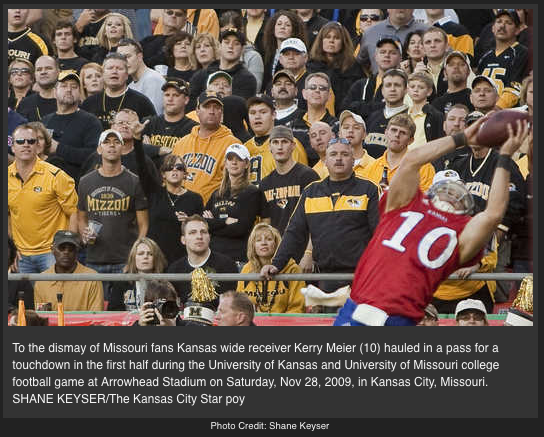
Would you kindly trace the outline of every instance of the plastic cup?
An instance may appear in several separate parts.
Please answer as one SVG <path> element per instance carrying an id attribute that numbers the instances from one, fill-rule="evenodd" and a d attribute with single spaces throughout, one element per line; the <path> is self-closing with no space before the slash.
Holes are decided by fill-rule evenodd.
<path id="1" fill-rule="evenodd" d="M 103 224 L 95 220 L 88 220 L 88 228 L 92 234 L 88 241 L 88 244 L 94 244 L 96 239 L 100 232 L 103 225 Z"/>

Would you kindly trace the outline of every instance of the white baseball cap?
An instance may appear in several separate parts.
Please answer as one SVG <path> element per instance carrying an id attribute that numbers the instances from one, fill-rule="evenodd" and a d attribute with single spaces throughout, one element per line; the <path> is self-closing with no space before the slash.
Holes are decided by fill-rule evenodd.
<path id="1" fill-rule="evenodd" d="M 281 43 L 280 50 L 281 54 L 284 50 L 291 49 L 295 50 L 302 53 L 307 53 L 307 49 L 305 43 L 301 40 L 297 38 L 288 38 Z"/>
<path id="2" fill-rule="evenodd" d="M 247 148 L 243 145 L 238 143 L 234 143 L 229 146 L 226 150 L 225 155 L 226 157 L 229 153 L 233 153 L 237 155 L 240 159 L 245 160 L 249 160 L 251 156 L 250 153 Z"/>
<path id="3" fill-rule="evenodd" d="M 433 185 L 438 182 L 445 180 L 457 181 L 461 181 L 461 179 L 459 175 L 455 170 L 448 169 L 437 172 L 434 176 L 431 185 Z"/>
<path id="4" fill-rule="evenodd" d="M 120 133 L 117 131 L 113 129 L 107 129 L 101 133 L 98 143 L 99 145 L 103 143 L 109 135 L 113 135 L 117 137 L 117 139 L 122 143 L 120 144 L 124 144 L 123 139 Z"/>
<path id="5" fill-rule="evenodd" d="M 348 110 L 345 110 L 340 114 L 339 119 L 340 126 L 343 124 L 344 120 L 348 117 L 352 117 L 356 123 L 361 124 L 364 128 L 366 132 L 366 124 L 364 120 L 360 115 Z"/>
<path id="6" fill-rule="evenodd" d="M 457 318 L 457 315 L 461 312 L 465 310 L 472 309 L 478 310 L 487 315 L 487 312 L 485 306 L 481 300 L 471 299 L 467 299 L 460 301 L 457 305 L 455 311 L 455 315 Z"/>

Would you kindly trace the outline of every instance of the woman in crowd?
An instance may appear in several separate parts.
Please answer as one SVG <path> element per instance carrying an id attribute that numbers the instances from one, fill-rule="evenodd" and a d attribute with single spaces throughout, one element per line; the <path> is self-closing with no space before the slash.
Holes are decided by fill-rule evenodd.
<path id="1" fill-rule="evenodd" d="M 408 76 L 413 73 L 417 64 L 422 61 L 425 62 L 425 56 L 423 46 L 423 31 L 417 30 L 408 34 L 402 49 L 403 60 L 401 63 L 401 69 L 403 69 Z"/>
<path id="2" fill-rule="evenodd" d="M 104 88 L 103 77 L 103 71 L 102 66 L 93 62 L 85 64 L 80 70 L 81 86 L 81 99 L 82 103 L 87 97 L 102 92 Z"/>
<path id="3" fill-rule="evenodd" d="M 295 12 L 288 10 L 280 10 L 273 15 L 267 22 L 264 31 L 263 43 L 265 52 L 264 55 L 264 70 L 263 83 L 265 88 L 270 83 L 275 72 L 283 68 L 279 62 L 279 50 L 282 42 L 289 38 L 298 38 L 307 45 L 305 28 L 302 20 Z"/>
<path id="4" fill-rule="evenodd" d="M 238 281 L 237 291 L 246 293 L 255 305 L 258 312 L 273 313 L 305 313 L 305 299 L 300 290 L 306 285 L 304 281 L 265 281 Z M 270 264 L 273 257 L 281 241 L 281 236 L 278 230 L 266 223 L 259 223 L 253 229 L 249 237 L 247 253 L 248 263 L 243 266 L 241 274 L 259 273 L 264 265 Z M 285 268 L 278 273 L 283 274 L 292 274 L 301 273 L 301 268 L 291 258 Z"/>
<path id="5" fill-rule="evenodd" d="M 51 146 L 51 137 L 48 131 L 45 127 L 42 122 L 32 122 L 28 124 L 35 129 L 37 133 L 37 147 L 36 152 L 38 157 L 43 160 L 47 160 L 49 154 L 49 150 Z"/>
<path id="6" fill-rule="evenodd" d="M 263 38 L 264 38 L 264 30 L 266 26 L 266 23 L 269 18 L 268 9 L 246 9 L 245 15 L 243 18 L 244 28 L 244 32 L 248 41 L 252 44 L 261 55 L 263 58 L 265 53 Z"/>
<path id="7" fill-rule="evenodd" d="M 108 53 L 116 51 L 120 40 L 123 38 L 127 38 L 134 39 L 130 24 L 130 20 L 122 14 L 113 12 L 106 16 L 100 29 L 97 34 L 98 48 L 91 61 L 101 65 Z"/>
<path id="8" fill-rule="evenodd" d="M 145 160 L 142 142 L 138 139 L 135 143 L 135 150 L 138 172 L 142 186 L 149 203 L 149 229 L 147 235 L 159 245 L 166 257 L 168 264 L 186 256 L 185 246 L 181 242 L 181 223 L 185 218 L 194 214 L 202 214 L 203 208 L 203 201 L 200 195 L 185 188 L 184 183 L 187 173 L 186 165 L 181 156 L 173 155 L 166 155 L 160 167 L 161 181 L 156 180 L 149 172 Z M 133 131 L 136 139 L 141 138 L 141 130 L 144 125 L 140 124 Z"/>
<path id="9" fill-rule="evenodd" d="M 147 237 L 142 237 L 135 241 L 129 253 L 127 263 L 124 269 L 124 273 L 164 273 L 166 266 L 166 259 L 160 248 L 155 241 Z M 145 280 L 137 281 L 115 281 L 112 288 L 110 300 L 107 309 L 111 311 L 121 311 L 136 310 L 140 309 L 143 303 L 147 285 Z"/>
<path id="10" fill-rule="evenodd" d="M 220 186 L 211 196 L 206 205 L 203 217 L 207 219 L 211 236 L 211 249 L 230 257 L 241 266 L 246 261 L 247 241 L 249 235 L 259 213 L 260 207 L 260 193 L 257 187 L 249 182 L 249 162 L 250 154 L 247 148 L 240 144 L 231 144 L 226 151 L 223 178 Z"/>
<path id="11" fill-rule="evenodd" d="M 219 59 L 220 48 L 217 39 L 208 33 L 202 33 L 195 36 L 192 42 L 190 50 L 190 54 L 197 71 L 205 69 L 213 62 Z"/>
<path id="12" fill-rule="evenodd" d="M 322 27 L 315 40 L 310 52 L 310 60 L 307 67 L 308 73 L 321 72 L 326 73 L 330 79 L 335 101 L 335 114 L 341 113 L 341 104 L 349 89 L 353 83 L 364 75 L 363 69 L 354 56 L 354 48 L 349 33 L 340 23 L 331 21 Z"/>
<path id="13" fill-rule="evenodd" d="M 168 37 L 165 41 L 165 54 L 168 66 L 166 74 L 167 77 L 178 77 L 188 82 L 189 82 L 197 68 L 195 61 L 191 55 L 191 45 L 194 37 L 186 31 L 180 31 Z"/>
<path id="14" fill-rule="evenodd" d="M 257 81 L 257 91 L 261 90 L 263 81 L 264 67 L 262 58 L 260 54 L 256 49 L 253 44 L 246 40 L 243 50 L 241 59 L 244 65 L 255 77 Z M 244 27 L 242 17 L 237 11 L 226 11 L 219 17 L 220 32 L 230 28 L 235 28 L 244 34 Z"/>

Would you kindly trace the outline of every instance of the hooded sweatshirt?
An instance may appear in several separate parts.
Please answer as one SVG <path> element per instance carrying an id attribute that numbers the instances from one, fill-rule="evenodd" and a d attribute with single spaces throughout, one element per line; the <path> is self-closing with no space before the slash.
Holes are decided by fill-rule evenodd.
<path id="1" fill-rule="evenodd" d="M 237 287 L 237 291 L 246 293 L 255 305 L 258 312 L 281 313 L 305 313 L 305 299 L 300 290 L 305 286 L 305 281 L 239 281 Z M 283 274 L 289 274 L 302 273 L 301 269 L 292 258 L 290 259 L 285 267 L 278 273 Z M 241 274 L 250 273 L 254 273 L 252 264 L 249 261 L 242 269 Z M 263 297 L 263 287 L 265 287 L 267 296 Z M 265 302 L 261 303 L 263 298 Z"/>
<path id="2" fill-rule="evenodd" d="M 198 125 L 193 127 L 190 133 L 182 138 L 174 145 L 173 154 L 181 156 L 187 166 L 187 175 L 184 186 L 189 190 L 199 193 L 202 197 L 205 204 L 212 194 L 220 185 L 222 179 L 225 159 L 225 153 L 228 146 L 234 143 L 240 143 L 239 139 L 232 135 L 232 131 L 222 124 L 213 134 L 206 138 L 201 138 L 199 135 L 200 126 Z"/>

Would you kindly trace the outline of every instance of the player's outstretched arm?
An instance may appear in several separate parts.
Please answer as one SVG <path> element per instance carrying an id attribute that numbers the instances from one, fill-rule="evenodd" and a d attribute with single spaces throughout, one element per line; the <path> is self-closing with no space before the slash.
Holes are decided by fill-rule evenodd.
<path id="1" fill-rule="evenodd" d="M 489 116 L 485 116 L 478 120 L 462 132 L 453 136 L 447 136 L 431 141 L 420 147 L 408 151 L 402 160 L 397 171 L 393 177 L 390 184 L 385 212 L 402 207 L 409 203 L 413 198 L 419 186 L 419 171 L 422 166 L 435 160 L 448 153 L 452 152 L 455 148 L 470 144 L 477 144 L 476 140 L 476 136 L 480 126 Z"/>
<path id="2" fill-rule="evenodd" d="M 517 120 L 516 135 L 510 123 L 507 127 L 509 136 L 507 140 L 501 147 L 499 151 L 500 156 L 498 160 L 491 186 L 486 209 L 472 218 L 459 236 L 459 243 L 460 263 L 461 265 L 471 260 L 489 240 L 499 224 L 500 224 L 506 209 L 509 197 L 510 169 L 512 165 L 516 165 L 511 158 L 514 152 L 518 150 L 527 137 L 529 130 L 528 122 Z"/>

